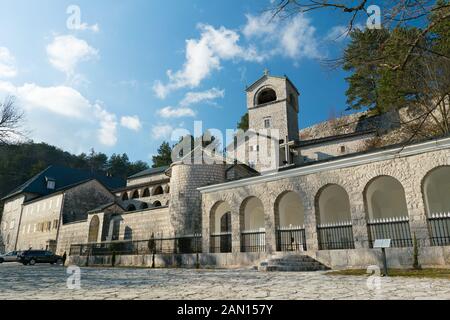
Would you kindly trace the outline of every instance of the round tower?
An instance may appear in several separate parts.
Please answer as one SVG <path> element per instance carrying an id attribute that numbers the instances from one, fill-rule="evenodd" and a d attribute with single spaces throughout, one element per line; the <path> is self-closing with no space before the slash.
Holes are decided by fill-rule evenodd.
<path id="1" fill-rule="evenodd" d="M 171 195 L 169 213 L 172 226 L 177 235 L 189 235 L 195 233 L 201 233 L 202 200 L 201 195 L 197 188 L 209 185 L 221 183 L 225 181 L 225 164 L 185 164 L 181 162 L 177 162 L 172 164 L 168 172 L 171 178 Z"/>

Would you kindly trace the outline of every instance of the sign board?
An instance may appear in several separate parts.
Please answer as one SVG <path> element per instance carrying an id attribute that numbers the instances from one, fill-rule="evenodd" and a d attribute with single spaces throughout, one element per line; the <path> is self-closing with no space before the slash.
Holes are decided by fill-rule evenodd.
<path id="1" fill-rule="evenodd" d="M 391 244 L 391 239 L 376 239 L 374 243 L 373 248 L 390 248 Z"/>

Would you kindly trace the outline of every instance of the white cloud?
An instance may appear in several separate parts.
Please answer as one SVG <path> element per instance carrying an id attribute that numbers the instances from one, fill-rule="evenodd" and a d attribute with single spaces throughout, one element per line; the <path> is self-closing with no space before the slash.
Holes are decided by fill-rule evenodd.
<path id="1" fill-rule="evenodd" d="M 94 133 L 101 144 L 107 146 L 112 146 L 116 144 L 117 140 L 117 120 L 115 115 L 107 111 L 105 107 L 98 102 L 92 103 L 76 90 L 70 87 L 65 86 L 43 87 L 33 83 L 27 83 L 21 86 L 15 86 L 8 82 L 0 82 L 0 93 L 9 94 L 16 96 L 18 105 L 26 110 L 26 118 L 30 117 L 33 121 L 32 125 L 33 129 L 38 128 L 41 132 L 37 132 L 38 136 L 47 136 L 43 141 L 50 142 L 47 140 L 73 140 L 75 135 L 80 135 L 90 142 L 92 139 L 92 134 L 85 135 L 86 127 L 95 126 L 98 122 L 100 127 Z M 48 119 L 53 119 L 51 123 L 47 123 Z M 73 125 L 77 129 L 69 129 Z M 55 127 L 61 127 L 59 131 Z M 72 143 L 79 142 L 74 140 Z"/>
<path id="2" fill-rule="evenodd" d="M 140 120 L 138 116 L 122 116 L 120 122 L 123 127 L 124 127 L 134 131 L 138 131 L 141 129 L 142 125 Z"/>
<path id="3" fill-rule="evenodd" d="M 246 14 L 247 22 L 242 31 L 244 35 L 248 38 L 253 37 L 262 37 L 267 34 L 271 34 L 277 32 L 277 24 L 272 19 L 273 14 L 270 12 L 266 12 L 258 16 L 254 16 L 249 14 Z"/>
<path id="4" fill-rule="evenodd" d="M 106 146 L 114 146 L 117 142 L 117 120 L 115 115 L 107 111 L 100 105 L 97 102 L 94 106 L 94 113 L 95 117 L 99 120 L 100 126 L 98 130 L 98 139 L 100 143 Z"/>
<path id="5" fill-rule="evenodd" d="M 200 85 L 201 81 L 209 76 L 212 72 L 221 68 L 221 60 L 229 60 L 240 59 L 248 61 L 256 61 L 260 62 L 265 58 L 259 55 L 253 47 L 244 48 L 238 44 L 240 37 L 238 33 L 223 26 L 217 29 L 209 25 L 200 24 L 198 27 L 201 32 L 200 39 L 188 39 L 186 42 L 186 60 L 182 69 L 176 72 L 168 69 L 167 74 L 169 80 L 168 84 L 164 84 L 160 81 L 156 81 L 153 87 L 155 94 L 160 98 L 164 99 L 171 91 L 185 87 L 194 88 Z"/>
<path id="6" fill-rule="evenodd" d="M 151 134 L 153 139 L 157 140 L 159 139 L 166 138 L 166 139 L 171 137 L 172 131 L 175 129 L 170 125 L 157 125 L 153 127 L 152 130 Z"/>
<path id="7" fill-rule="evenodd" d="M 225 90 L 220 90 L 216 88 L 213 88 L 208 90 L 200 92 L 188 92 L 180 103 L 181 106 L 186 106 L 194 104 L 205 101 L 210 101 L 219 98 L 223 98 L 225 94 Z"/>
<path id="8" fill-rule="evenodd" d="M 262 45 L 266 46 L 266 56 L 282 55 L 297 60 L 304 58 L 314 59 L 322 56 L 319 49 L 319 42 L 316 37 L 316 28 L 312 25 L 310 20 L 304 15 L 300 14 L 288 19 L 273 18 L 272 12 L 265 12 L 258 16 L 246 15 L 247 19 L 247 23 L 242 30 L 243 34 L 250 40 L 262 40 Z"/>
<path id="9" fill-rule="evenodd" d="M 166 118 L 172 118 L 189 117 L 193 117 L 195 116 L 195 112 L 190 108 L 185 107 L 175 108 L 169 106 L 159 110 L 158 113 L 161 117 Z"/>
<path id="10" fill-rule="evenodd" d="M 16 76 L 17 74 L 17 70 L 15 64 L 15 59 L 13 55 L 11 53 L 8 48 L 4 47 L 0 47 L 0 78 L 11 78 Z"/>
<path id="11" fill-rule="evenodd" d="M 69 75 L 73 74 L 77 65 L 81 61 L 86 61 L 98 57 L 98 50 L 90 46 L 85 40 L 79 39 L 71 35 L 65 35 L 61 36 L 55 36 L 52 42 L 46 48 L 47 53 L 50 63 L 57 69 Z"/>

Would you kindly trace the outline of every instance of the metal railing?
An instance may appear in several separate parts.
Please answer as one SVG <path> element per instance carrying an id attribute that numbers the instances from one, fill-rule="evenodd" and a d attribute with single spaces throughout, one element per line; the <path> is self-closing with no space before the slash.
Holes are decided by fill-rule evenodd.
<path id="1" fill-rule="evenodd" d="M 241 234 L 241 252 L 265 252 L 266 248 L 265 241 L 265 236 L 266 234 L 264 229 L 260 229 L 262 230 L 254 230 L 242 231 Z"/>
<path id="2" fill-rule="evenodd" d="M 336 223 L 331 223 L 319 225 L 317 228 L 318 232 L 319 250 L 324 250 L 354 249 L 353 231 L 351 222 L 340 222 Z"/>
<path id="3" fill-rule="evenodd" d="M 277 251 L 307 251 L 306 242 L 306 237 L 305 230 L 304 226 L 290 226 L 288 227 L 278 227 L 276 231 L 276 245 Z"/>
<path id="4" fill-rule="evenodd" d="M 210 237 L 210 252 L 213 253 L 228 253 L 232 252 L 232 236 L 231 232 L 227 232 L 225 233 L 211 234 Z"/>
<path id="5" fill-rule="evenodd" d="M 367 222 L 368 228 L 369 241 L 370 247 L 373 247 L 375 240 L 380 239 L 391 239 L 391 247 L 412 247 L 412 241 L 408 217 L 394 217 L 392 218 L 377 219 L 373 220 Z"/>
<path id="6" fill-rule="evenodd" d="M 428 219 L 429 228 L 430 232 L 431 244 L 433 246 L 443 246 L 450 245 L 450 213 L 436 213 L 431 215 Z"/>
<path id="7" fill-rule="evenodd" d="M 200 234 L 176 237 L 160 238 L 152 238 L 148 240 L 124 241 L 118 241 L 97 243 L 79 244 L 71 245 L 69 255 L 90 256 L 98 256 L 111 255 L 114 253 L 117 255 L 131 255 L 156 254 L 181 254 L 198 253 L 202 252 L 202 238 Z"/>

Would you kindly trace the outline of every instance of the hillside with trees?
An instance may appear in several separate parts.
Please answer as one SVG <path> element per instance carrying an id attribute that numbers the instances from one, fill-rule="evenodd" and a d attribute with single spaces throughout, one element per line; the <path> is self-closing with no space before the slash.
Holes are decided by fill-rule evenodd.
<path id="1" fill-rule="evenodd" d="M 20 144 L 0 144 L 0 197 L 4 196 L 10 191 L 46 168 L 51 165 L 57 165 L 100 172 L 125 179 L 126 177 L 148 168 L 148 164 L 142 161 L 131 162 L 126 154 L 114 154 L 109 157 L 105 154 L 96 152 L 93 150 L 88 154 L 83 153 L 79 155 L 74 155 L 53 146 L 43 143 L 36 143 L 31 142 Z"/>

